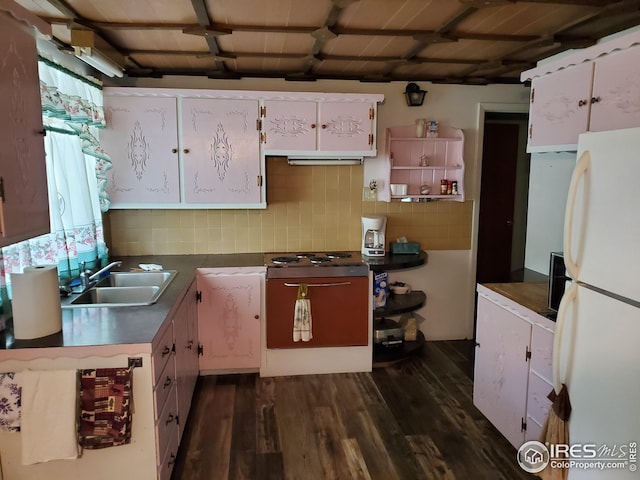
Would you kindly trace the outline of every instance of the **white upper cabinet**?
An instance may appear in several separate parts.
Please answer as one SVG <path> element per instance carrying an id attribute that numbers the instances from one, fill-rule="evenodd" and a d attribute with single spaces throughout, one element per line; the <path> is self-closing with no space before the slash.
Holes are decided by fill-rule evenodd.
<path id="1" fill-rule="evenodd" d="M 589 131 L 613 130 L 640 126 L 640 45 L 640 30 L 617 38 L 574 53 L 557 61 L 547 63 L 521 74 L 521 80 L 531 80 L 530 111 L 528 145 L 528 152 L 561 151 L 576 150 L 579 134 Z"/>
<path id="2" fill-rule="evenodd" d="M 623 51 L 615 52 L 596 60 L 596 64 L 591 100 L 591 119 L 589 127 L 589 131 L 600 131 L 635 127 L 640 126 L 640 47 L 636 46 Z"/>
<path id="3" fill-rule="evenodd" d="M 259 105 L 258 100 L 216 99 L 201 99 L 185 98 L 181 100 L 182 142 L 185 202 L 189 204 L 195 203 L 214 204 L 257 204 L 261 202 L 262 171 L 260 157 L 259 132 L 257 128 Z"/>
<path id="4" fill-rule="evenodd" d="M 291 101 L 265 100 L 263 114 L 263 147 L 265 151 L 311 151 L 316 149 L 317 143 L 317 114 L 316 101 Z"/>
<path id="5" fill-rule="evenodd" d="M 109 128 L 102 131 L 100 135 L 102 144 L 111 157 L 114 166 L 107 174 L 108 180 L 107 191 L 114 205 L 131 203 L 140 204 L 178 204 L 180 200 L 178 157 L 178 134 L 176 107 L 177 98 L 145 97 L 110 97 L 105 108 L 105 117 Z"/>
<path id="6" fill-rule="evenodd" d="M 579 133 L 587 131 L 589 124 L 589 119 L 593 63 L 586 63 L 552 74 L 534 78 L 531 83 L 528 147 L 558 146 L 567 146 L 562 149 L 569 149 L 571 144 L 576 144 Z"/>
<path id="7" fill-rule="evenodd" d="M 104 88 L 104 102 L 108 127 L 101 132 L 101 143 L 113 162 L 113 169 L 109 172 L 107 190 L 111 197 L 113 208 L 265 208 L 264 157 L 260 150 L 260 133 L 258 129 L 259 99 L 245 99 L 238 91 L 225 91 L 131 88 Z"/>
<path id="8" fill-rule="evenodd" d="M 0 4 L 0 102 L 0 141 L 2 145 L 0 152 L 0 246 L 5 246 L 50 232 L 49 211 L 42 118 L 34 25 L 43 33 L 50 33 L 50 26 L 15 4 Z"/>
<path id="9" fill-rule="evenodd" d="M 349 94 L 291 94 L 286 98 L 264 98 L 262 113 L 262 148 L 267 155 L 297 155 L 326 157 L 333 156 L 376 156 L 376 137 L 377 103 L 384 99 L 381 95 Z"/>

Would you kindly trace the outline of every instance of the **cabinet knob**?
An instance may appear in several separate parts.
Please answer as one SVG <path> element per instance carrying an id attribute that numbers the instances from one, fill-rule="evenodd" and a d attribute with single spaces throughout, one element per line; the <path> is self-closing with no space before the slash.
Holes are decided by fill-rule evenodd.
<path id="1" fill-rule="evenodd" d="M 174 154 L 178 152 L 178 149 L 177 148 L 173 148 L 172 150 L 172 154 L 173 152 Z"/>
<path id="2" fill-rule="evenodd" d="M 326 124 L 322 124 L 321 127 L 322 129 L 326 129 L 327 127 L 327 125 Z"/>
<path id="3" fill-rule="evenodd" d="M 171 348 L 169 346 L 165 346 L 163 350 L 162 351 L 162 357 L 163 357 L 171 353 Z"/>
<path id="4" fill-rule="evenodd" d="M 165 388 L 171 385 L 172 384 L 172 380 L 170 376 L 167 376 L 165 381 L 163 385 L 163 388 Z"/>
<path id="5" fill-rule="evenodd" d="M 588 104 L 588 100 L 582 99 L 580 101 L 579 99 L 578 106 L 581 107 L 582 107 Z"/>
<path id="6" fill-rule="evenodd" d="M 183 153 L 188 154 L 189 153 L 189 149 L 185 149 L 184 148 Z"/>
<path id="7" fill-rule="evenodd" d="M 171 413 L 170 413 L 165 422 L 165 425 L 167 425 L 172 422 L 173 422 L 175 418 L 173 414 Z"/>
<path id="8" fill-rule="evenodd" d="M 591 102 L 592 104 L 597 103 L 601 101 L 601 97 L 599 96 L 595 97 L 593 97 L 591 98 Z"/>
<path id="9" fill-rule="evenodd" d="M 259 319 L 260 317 L 260 316 L 256 314 L 254 317 L 254 319 Z"/>
<path id="10" fill-rule="evenodd" d="M 312 125 L 311 123 L 311 128 L 314 129 L 316 128 L 316 124 L 314 122 Z"/>

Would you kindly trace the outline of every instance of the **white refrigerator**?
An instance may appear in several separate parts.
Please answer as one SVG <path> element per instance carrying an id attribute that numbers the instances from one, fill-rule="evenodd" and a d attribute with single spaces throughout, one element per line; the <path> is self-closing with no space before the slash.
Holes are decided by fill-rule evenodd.
<path id="1" fill-rule="evenodd" d="M 569 469 L 569 480 L 608 480 L 639 479 L 637 447 L 640 442 L 640 127 L 606 132 L 586 133 L 579 137 L 577 160 L 570 186 L 566 209 L 564 239 L 564 258 L 570 280 L 559 308 L 553 356 L 555 389 L 559 392 L 559 383 L 566 383 L 572 407 L 569 423 L 569 444 L 573 445 L 575 465 Z"/>

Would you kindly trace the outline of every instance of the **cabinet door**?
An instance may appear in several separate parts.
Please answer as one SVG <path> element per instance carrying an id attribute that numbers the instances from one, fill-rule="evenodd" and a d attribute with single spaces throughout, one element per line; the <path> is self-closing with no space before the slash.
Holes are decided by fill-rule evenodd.
<path id="1" fill-rule="evenodd" d="M 107 173 L 108 181 L 107 190 L 115 208 L 120 204 L 174 204 L 180 202 L 176 102 L 173 98 L 105 96 L 105 114 L 107 126 L 100 134 L 101 143 L 113 162 L 113 169 Z"/>
<path id="2" fill-rule="evenodd" d="M 198 325 L 199 339 L 203 352 L 199 362 L 201 371 L 216 370 L 256 369 L 260 367 L 260 338 L 261 274 L 242 274 L 230 275 L 212 274 L 198 274 L 198 289 L 201 293 L 202 300 L 198 305 Z"/>
<path id="3" fill-rule="evenodd" d="M 373 105 L 369 103 L 343 102 L 320 102 L 319 107 L 319 130 L 318 151 L 355 151 L 366 152 L 374 149 L 373 134 L 373 117 L 372 113 Z"/>
<path id="4" fill-rule="evenodd" d="M 288 152 L 305 151 L 316 151 L 317 121 L 317 107 L 315 101 L 302 101 L 266 100 L 264 104 L 266 113 L 263 122 L 263 129 L 265 134 L 264 149 L 270 151 L 284 151 Z"/>
<path id="5" fill-rule="evenodd" d="M 579 134 L 587 131 L 588 127 L 593 69 L 593 64 L 589 62 L 568 68 L 559 72 L 532 79 L 529 133 L 528 147 L 571 145 L 577 144 Z"/>
<path id="6" fill-rule="evenodd" d="M 590 131 L 600 131 L 636 127 L 640 126 L 640 47 L 633 47 L 629 49 L 607 55 L 596 60 L 591 105 Z"/>
<path id="7" fill-rule="evenodd" d="M 7 12 L 0 12 L 0 122 L 2 126 L 0 130 L 0 187 L 3 192 L 0 201 L 0 247 L 50 232 L 48 196 L 38 73 L 36 43 L 32 27 L 11 18 Z"/>
<path id="8" fill-rule="evenodd" d="M 175 335 L 175 342 L 176 354 L 175 359 L 176 367 L 178 410 L 180 417 L 186 420 L 180 426 L 180 436 L 182 435 L 190 407 L 193 393 L 199 372 L 197 319 L 196 286 L 196 282 L 194 281 L 183 298 L 173 318 L 173 324 Z"/>
<path id="9" fill-rule="evenodd" d="M 259 134 L 257 129 L 258 109 L 258 100 L 197 99 L 196 98 L 181 99 L 182 139 L 185 197 L 186 203 L 237 204 L 259 204 L 262 199 L 262 179 Z"/>
<path id="10" fill-rule="evenodd" d="M 527 390 L 529 365 L 526 359 L 526 353 L 530 342 L 531 330 L 530 324 L 513 313 L 483 297 L 478 296 L 476 340 L 477 344 L 475 360 L 473 398 L 474 404 L 517 449 L 522 445 L 524 436 L 522 424 L 526 414 Z"/>

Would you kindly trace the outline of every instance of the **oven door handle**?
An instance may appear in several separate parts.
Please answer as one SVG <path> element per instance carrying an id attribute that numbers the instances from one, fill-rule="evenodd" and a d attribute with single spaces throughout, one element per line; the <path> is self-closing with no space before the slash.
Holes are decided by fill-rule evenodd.
<path id="1" fill-rule="evenodd" d="M 351 282 L 336 282 L 334 283 L 318 283 L 312 284 L 314 283 L 305 284 L 309 287 L 325 287 L 340 286 L 344 286 L 351 285 Z M 297 287 L 301 286 L 301 284 L 295 283 L 290 283 L 286 282 L 283 284 L 287 287 Z"/>

